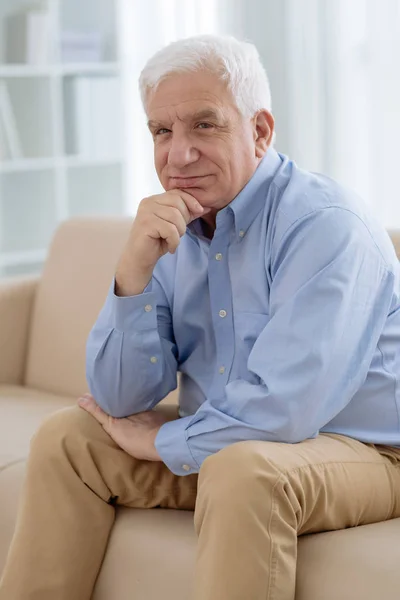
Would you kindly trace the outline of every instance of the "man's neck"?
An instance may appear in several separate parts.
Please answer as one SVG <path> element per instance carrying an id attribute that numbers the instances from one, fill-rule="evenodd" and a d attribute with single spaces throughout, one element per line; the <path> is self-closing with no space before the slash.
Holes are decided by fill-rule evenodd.
<path id="1" fill-rule="evenodd" d="M 211 240 L 213 237 L 216 227 L 216 218 L 218 211 L 216 210 L 212 210 L 212 211 L 203 217 L 201 217 L 202 222 L 202 226 L 203 232 L 205 236 L 206 237 Z"/>

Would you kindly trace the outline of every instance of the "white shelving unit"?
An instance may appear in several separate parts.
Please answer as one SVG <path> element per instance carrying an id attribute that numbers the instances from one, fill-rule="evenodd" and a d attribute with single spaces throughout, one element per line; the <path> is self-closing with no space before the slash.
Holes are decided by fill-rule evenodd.
<path id="1" fill-rule="evenodd" d="M 45 259 L 49 242 L 57 225 L 63 220 L 76 215 L 104 214 L 102 215 L 127 213 L 126 188 L 126 145 L 123 137 L 124 107 L 123 96 L 125 72 L 119 40 L 119 0 L 0 0 L 0 84 L 5 83 L 12 108 L 21 148 L 21 157 L 4 157 L 0 146 L 0 276 L 39 271 Z M 77 127 L 71 106 L 71 89 L 76 89 L 76 82 L 90 79 L 112 82 L 118 107 L 108 116 L 115 130 L 120 132 L 120 136 L 113 136 L 112 148 L 108 150 L 106 134 L 96 127 L 95 141 L 103 134 L 102 147 L 93 142 L 93 151 L 82 150 L 82 146 L 70 140 L 72 130 Z M 27 64 L 21 61 L 10 64 L 7 51 L 7 31 L 11 16 L 39 6 L 48 12 L 50 20 L 51 48 L 48 60 L 42 64 Z M 67 32 L 96 34 L 101 38 L 103 50 L 99 61 L 63 62 L 62 40 Z M 96 111 L 103 95 L 91 93 L 91 110 Z"/>

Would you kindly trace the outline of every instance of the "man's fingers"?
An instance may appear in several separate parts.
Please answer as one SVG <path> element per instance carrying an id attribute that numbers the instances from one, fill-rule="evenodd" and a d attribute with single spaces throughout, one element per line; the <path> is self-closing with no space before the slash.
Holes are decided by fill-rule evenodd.
<path id="1" fill-rule="evenodd" d="M 172 254 L 174 254 L 179 245 L 180 241 L 180 239 L 179 232 L 178 232 L 175 227 L 175 231 L 172 231 L 170 236 L 169 234 L 169 236 L 165 238 L 166 244 L 167 242 L 168 251 Z"/>
<path id="2" fill-rule="evenodd" d="M 190 215 L 189 221 L 187 219 L 187 224 L 198 218 L 207 214 L 212 210 L 211 208 L 203 207 L 194 197 L 187 193 L 180 190 L 176 190 L 184 201 L 189 211 Z"/>
<path id="3" fill-rule="evenodd" d="M 79 406 L 85 410 L 95 418 L 103 427 L 109 425 L 109 415 L 102 410 L 97 404 L 94 399 L 90 394 L 86 394 L 79 398 L 78 401 Z"/>
<path id="4" fill-rule="evenodd" d="M 159 195 L 159 204 L 166 206 L 173 206 L 179 210 L 185 219 L 186 224 L 187 224 L 210 211 L 208 209 L 204 209 L 198 201 L 191 194 L 179 189 L 173 189 L 175 190 L 170 190 L 165 194 Z"/>
<path id="5" fill-rule="evenodd" d="M 169 252 L 174 253 L 180 242 L 180 235 L 178 230 L 176 226 L 165 220 L 155 215 L 156 220 L 154 222 L 154 230 L 150 232 L 151 237 L 160 238 L 165 241 Z"/>
<path id="6" fill-rule="evenodd" d="M 156 209 L 154 214 L 163 220 L 170 223 L 176 227 L 178 231 L 180 236 L 184 235 L 186 231 L 186 224 L 185 217 L 180 210 L 176 207 L 174 207 L 159 205 Z"/>
<path id="7" fill-rule="evenodd" d="M 161 202 L 159 202 L 159 206 L 173 207 L 179 210 L 183 217 L 186 224 L 188 224 L 192 219 L 190 208 L 185 200 L 181 194 L 179 190 L 175 190 L 170 194 L 166 194 L 161 197 Z"/>
<path id="8" fill-rule="evenodd" d="M 189 193 L 179 189 L 173 191 L 184 201 L 184 202 L 190 214 L 190 218 L 189 222 L 199 217 L 204 213 L 204 209 L 198 201 Z"/>

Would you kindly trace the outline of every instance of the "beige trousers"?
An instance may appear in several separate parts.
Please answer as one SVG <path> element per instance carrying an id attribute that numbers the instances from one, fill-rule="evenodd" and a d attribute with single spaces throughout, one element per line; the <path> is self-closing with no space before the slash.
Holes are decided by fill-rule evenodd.
<path id="1" fill-rule="evenodd" d="M 292 600 L 295 595 L 297 536 L 306 533 L 338 529 L 400 517 L 400 451 L 393 448 L 367 445 L 343 436 L 326 434 L 296 445 L 248 441 L 234 444 L 206 459 L 199 474 L 178 478 L 163 464 L 135 460 L 119 448 L 92 417 L 79 407 L 58 411 L 46 420 L 33 439 L 16 530 L 0 585 L 0 600 L 89 600 L 100 568 L 115 515 L 115 504 L 136 508 L 169 507 L 195 511 L 195 527 L 199 538 L 194 598 L 200 600 Z"/>

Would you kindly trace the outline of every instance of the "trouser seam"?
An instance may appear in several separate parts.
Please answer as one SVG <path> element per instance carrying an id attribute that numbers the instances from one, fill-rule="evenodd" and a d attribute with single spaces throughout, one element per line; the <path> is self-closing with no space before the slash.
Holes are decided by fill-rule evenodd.
<path id="1" fill-rule="evenodd" d="M 272 492 L 272 508 L 269 529 L 271 547 L 270 562 L 270 570 L 269 587 L 267 596 L 270 600 L 274 600 L 276 587 L 275 585 L 276 577 L 277 560 L 275 554 L 276 539 L 274 538 L 273 531 L 276 512 L 277 499 L 276 498 L 276 489 L 278 485 L 283 479 L 287 479 L 286 473 L 281 473 L 278 478 L 273 487 Z"/>

